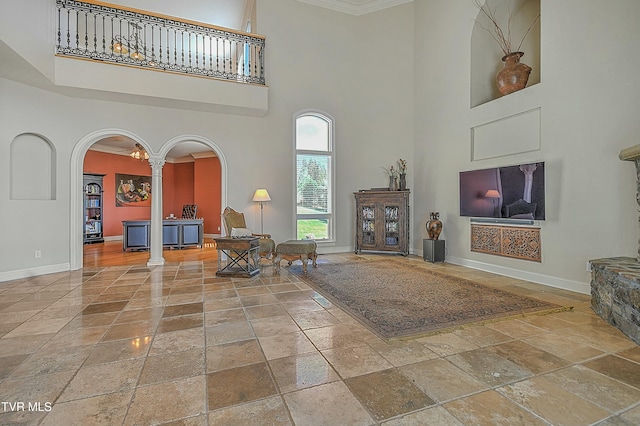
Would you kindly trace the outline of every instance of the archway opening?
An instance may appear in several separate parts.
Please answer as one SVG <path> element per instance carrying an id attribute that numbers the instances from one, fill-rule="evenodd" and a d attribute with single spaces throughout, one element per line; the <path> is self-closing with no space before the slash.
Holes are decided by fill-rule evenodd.
<path id="1" fill-rule="evenodd" d="M 161 188 L 163 201 L 162 206 L 163 217 L 181 215 L 182 204 L 199 204 L 198 218 L 205 214 L 205 240 L 219 234 L 220 210 L 226 201 L 226 161 L 219 147 L 208 139 L 197 136 L 184 136 L 173 139 L 165 143 L 158 154 L 153 153 L 145 142 L 132 133 L 117 129 L 108 129 L 88 135 L 77 144 L 72 155 L 73 169 L 71 179 L 72 190 L 71 245 L 71 269 L 94 266 L 104 261 L 96 244 L 84 244 L 86 219 L 83 178 L 85 173 L 102 174 L 104 183 L 103 206 L 104 210 L 101 214 L 104 243 L 115 249 L 110 252 L 111 264 L 144 264 L 149 258 L 149 251 L 141 251 L 127 257 L 122 249 L 122 221 L 130 219 L 151 219 L 149 199 L 157 189 L 148 186 L 150 197 L 141 197 L 124 207 L 117 196 L 121 181 L 125 182 L 124 176 L 131 176 L 126 183 L 139 175 L 141 187 L 135 191 L 144 191 L 144 184 L 151 181 L 151 168 L 148 162 L 134 159 L 129 156 L 137 142 L 153 157 L 163 156 L 164 162 Z M 197 260 L 196 250 L 188 253 Z"/>

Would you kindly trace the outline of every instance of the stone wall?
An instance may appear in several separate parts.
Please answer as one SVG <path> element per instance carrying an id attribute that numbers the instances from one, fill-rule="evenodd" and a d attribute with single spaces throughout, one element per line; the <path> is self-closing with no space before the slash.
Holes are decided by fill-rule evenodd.
<path id="1" fill-rule="evenodd" d="M 636 343 L 640 345 L 640 264 L 636 259 L 629 257 L 614 257 L 616 258 L 599 259 L 590 261 L 592 269 L 591 292 L 591 305 L 593 310 L 608 323 L 616 327 Z"/>

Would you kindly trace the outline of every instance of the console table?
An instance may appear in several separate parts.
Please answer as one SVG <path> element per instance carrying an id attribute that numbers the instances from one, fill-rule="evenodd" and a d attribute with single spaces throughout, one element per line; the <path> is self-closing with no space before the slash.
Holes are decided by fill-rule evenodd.
<path id="1" fill-rule="evenodd" d="M 163 247 L 180 249 L 194 246 L 203 247 L 203 219 L 174 219 L 172 220 L 163 220 Z M 128 220 L 122 221 L 123 227 L 123 251 L 132 250 L 148 250 L 150 247 L 150 220 Z"/>
<path id="2" fill-rule="evenodd" d="M 252 277 L 260 272 L 259 263 L 259 237 L 248 237 L 236 238 L 222 237 L 220 238 L 214 238 L 218 252 L 218 270 L 215 275 L 220 276 L 247 277 Z M 223 268 L 221 262 L 222 254 L 226 255 L 227 261 Z"/>

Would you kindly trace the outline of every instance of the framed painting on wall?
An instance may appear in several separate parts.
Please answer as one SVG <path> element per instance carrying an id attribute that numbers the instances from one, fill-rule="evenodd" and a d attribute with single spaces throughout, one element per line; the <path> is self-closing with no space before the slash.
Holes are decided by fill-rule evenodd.
<path id="1" fill-rule="evenodd" d="M 144 176 L 125 174 L 120 174 L 116 173 L 115 176 L 116 198 L 116 207 L 142 207 L 151 206 L 151 176 Z"/>

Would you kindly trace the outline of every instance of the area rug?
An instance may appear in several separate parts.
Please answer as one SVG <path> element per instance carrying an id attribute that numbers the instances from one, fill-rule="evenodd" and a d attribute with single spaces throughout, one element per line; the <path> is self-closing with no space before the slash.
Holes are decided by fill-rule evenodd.
<path id="1" fill-rule="evenodd" d="M 388 339 L 414 337 L 418 335 L 427 335 L 475 324 L 491 322 L 514 317 L 563 311 L 571 308 L 512 293 L 468 280 L 446 275 L 425 269 L 422 265 L 385 259 L 370 261 L 364 260 L 334 264 L 328 263 L 319 264 L 317 268 L 308 268 L 308 276 L 301 275 L 301 267 L 294 264 L 290 269 L 321 294 L 347 311 L 354 317 L 381 337 Z"/>

